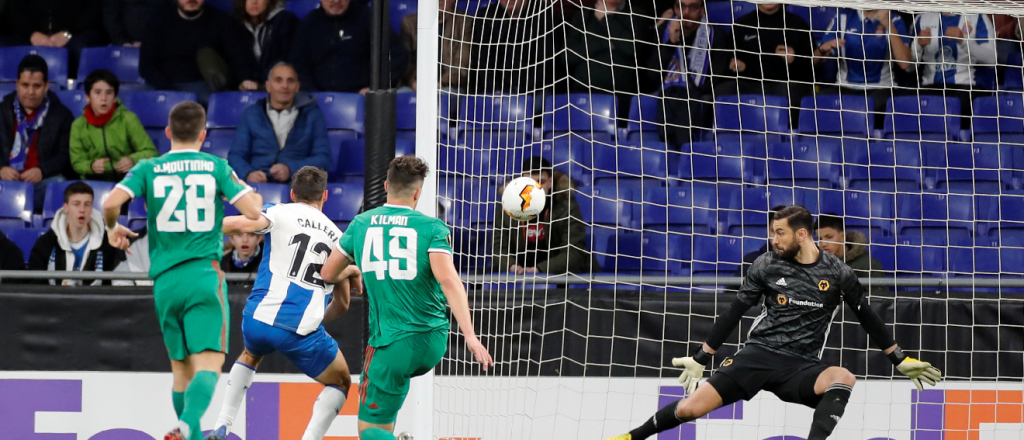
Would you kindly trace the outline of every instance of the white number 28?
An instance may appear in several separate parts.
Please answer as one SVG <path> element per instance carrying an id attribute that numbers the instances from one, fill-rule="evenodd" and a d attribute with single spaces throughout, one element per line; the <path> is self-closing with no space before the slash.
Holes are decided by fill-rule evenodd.
<path id="1" fill-rule="evenodd" d="M 215 204 L 216 182 L 214 176 L 207 174 L 190 174 L 184 180 L 184 185 L 181 177 L 176 175 L 161 175 L 153 179 L 155 197 L 165 199 L 156 218 L 156 227 L 159 232 L 207 232 L 213 230 L 215 219 Z M 177 209 L 183 195 L 185 196 L 186 202 L 184 210 Z M 203 196 L 199 197 L 198 187 L 203 187 Z M 205 213 L 200 220 L 200 210 Z"/>

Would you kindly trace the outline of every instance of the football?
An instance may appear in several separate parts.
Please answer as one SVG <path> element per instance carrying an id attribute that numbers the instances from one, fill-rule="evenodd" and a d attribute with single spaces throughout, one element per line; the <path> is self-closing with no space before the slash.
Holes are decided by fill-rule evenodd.
<path id="1" fill-rule="evenodd" d="M 528 221 L 533 219 L 543 211 L 546 203 L 546 198 L 542 187 L 533 179 L 529 177 L 520 177 L 512 180 L 506 185 L 502 197 L 502 204 L 504 212 L 511 217 L 519 221 Z"/>

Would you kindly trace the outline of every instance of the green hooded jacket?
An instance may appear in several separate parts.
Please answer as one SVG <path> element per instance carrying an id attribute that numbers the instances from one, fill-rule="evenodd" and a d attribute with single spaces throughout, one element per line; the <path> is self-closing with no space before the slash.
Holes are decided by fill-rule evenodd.
<path id="1" fill-rule="evenodd" d="M 118 182 L 123 178 L 124 174 L 117 171 L 114 167 L 123 157 L 129 157 L 136 163 L 143 159 L 157 156 L 158 152 L 151 139 L 147 134 L 137 115 L 130 111 L 119 101 L 114 114 L 108 123 L 101 127 L 89 124 L 84 116 L 77 118 L 72 124 L 70 138 L 70 157 L 73 168 L 83 179 Z M 109 156 L 104 174 L 95 174 L 92 169 L 92 162 Z"/>

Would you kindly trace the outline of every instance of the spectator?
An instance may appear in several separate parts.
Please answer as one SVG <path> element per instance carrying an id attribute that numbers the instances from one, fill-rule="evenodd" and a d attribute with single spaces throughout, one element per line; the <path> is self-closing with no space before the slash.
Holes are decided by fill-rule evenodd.
<path id="1" fill-rule="evenodd" d="M 112 44 L 121 46 L 140 47 L 149 24 L 155 12 L 167 3 L 167 0 L 104 0 L 104 26 Z"/>
<path id="2" fill-rule="evenodd" d="M 364 93 L 369 90 L 371 70 L 370 53 L 372 12 L 365 2 L 348 0 L 321 0 L 321 7 L 312 11 L 301 21 L 291 56 L 292 63 L 296 68 L 305 91 L 326 91 Z M 396 84 L 405 67 L 405 55 L 399 38 L 393 34 L 390 38 L 391 77 Z"/>
<path id="3" fill-rule="evenodd" d="M 553 170 L 550 161 L 536 155 L 523 161 L 523 176 L 529 176 L 539 182 L 547 197 L 547 203 L 543 212 L 534 220 L 527 222 L 516 222 L 503 213 L 500 205 L 496 209 L 493 247 L 495 255 L 495 270 L 508 271 L 521 274 L 538 272 L 554 274 L 598 272 L 600 267 L 587 248 L 585 237 L 586 232 L 579 207 L 571 193 L 570 177 L 558 170 Z"/>
<path id="4" fill-rule="evenodd" d="M 994 67 L 996 60 L 995 28 L 987 14 L 958 15 L 951 13 L 924 13 L 917 16 L 915 27 L 917 38 L 914 46 L 922 71 L 921 82 L 922 86 L 941 90 L 944 95 L 960 98 L 962 110 L 965 116 L 970 116 L 974 95 L 971 90 L 978 85 L 976 72 L 979 67 Z"/>
<path id="5" fill-rule="evenodd" d="M 84 82 L 87 104 L 82 116 L 74 121 L 71 128 L 70 147 L 70 157 L 73 168 L 83 179 L 119 182 L 138 161 L 159 155 L 156 148 L 135 113 L 128 110 L 117 98 L 120 84 L 118 78 L 107 69 L 97 69 L 88 75 Z"/>
<path id="6" fill-rule="evenodd" d="M 148 86 L 156 90 L 172 90 L 196 93 L 199 102 L 205 106 L 211 93 L 236 88 L 240 81 L 254 80 L 252 65 L 251 45 L 246 45 L 237 24 L 225 13 L 215 8 L 204 6 L 204 0 L 177 0 L 176 5 L 159 9 L 155 14 L 140 50 L 140 73 Z"/>
<path id="7" fill-rule="evenodd" d="M 0 270 L 22 270 L 26 268 L 23 251 L 0 230 Z"/>
<path id="8" fill-rule="evenodd" d="M 102 29 L 102 9 L 101 0 L 23 0 L 10 3 L 10 26 L 13 35 L 8 40 L 8 45 L 27 45 L 53 47 L 62 47 L 68 50 L 68 70 L 71 77 L 76 75 L 82 49 L 106 44 L 107 40 Z"/>
<path id="9" fill-rule="evenodd" d="M 771 244 L 775 237 L 775 232 L 772 227 L 775 215 L 775 213 L 786 207 L 785 205 L 780 205 L 771 208 L 767 215 L 768 215 L 768 238 L 766 243 L 760 248 L 744 255 L 742 264 L 738 276 L 745 276 L 746 270 L 753 264 L 756 259 L 771 249 Z"/>
<path id="10" fill-rule="evenodd" d="M 226 273 L 256 273 L 262 261 L 262 254 L 260 245 L 263 240 L 263 236 L 253 233 L 242 233 L 228 237 L 233 249 L 225 255 L 222 259 L 220 267 Z"/>
<path id="11" fill-rule="evenodd" d="M 613 93 L 618 95 L 619 108 L 618 113 L 622 115 L 628 114 L 629 98 L 646 87 L 641 87 L 641 81 L 647 79 L 646 75 L 638 75 L 638 68 L 647 61 L 657 40 L 653 20 L 634 14 L 627 0 L 597 0 L 594 9 L 584 9 L 573 17 L 565 28 L 568 75 L 571 92 L 594 93 Z"/>
<path id="12" fill-rule="evenodd" d="M 899 15 L 883 9 L 870 10 L 842 9 L 831 23 L 828 33 L 823 37 L 821 45 L 815 50 L 816 62 L 823 57 L 839 56 L 839 69 L 836 86 L 826 86 L 821 89 L 820 94 L 837 94 L 846 93 L 874 98 L 875 113 L 884 113 L 887 101 L 893 97 L 894 78 L 893 63 L 902 71 L 912 71 L 912 40 L 902 19 Z"/>
<path id="13" fill-rule="evenodd" d="M 728 29 L 708 24 L 704 0 L 677 0 L 671 9 L 666 10 L 662 15 L 664 19 L 656 29 L 661 38 L 659 50 L 652 53 L 648 65 L 655 78 L 651 82 L 659 83 L 664 107 L 664 112 L 658 112 L 657 121 L 667 129 L 661 139 L 674 147 L 691 142 L 693 127 L 711 127 L 711 106 L 705 104 L 713 101 L 712 78 L 729 74 L 729 63 L 733 56 L 733 44 Z"/>
<path id="14" fill-rule="evenodd" d="M 48 67 L 44 59 L 37 55 L 28 55 L 19 62 L 17 90 L 5 96 L 0 104 L 0 180 L 23 181 L 35 184 L 35 208 L 41 211 L 47 185 L 65 180 L 65 175 L 72 172 L 69 159 L 69 140 L 73 116 L 56 95 L 49 91 Z"/>
<path id="15" fill-rule="evenodd" d="M 785 10 L 780 3 L 759 3 L 756 10 L 737 19 L 733 27 L 736 50 L 734 60 L 730 61 L 728 68 L 739 76 L 738 82 L 728 81 L 715 86 L 716 95 L 731 95 L 740 94 L 787 96 L 792 108 L 798 110 L 802 97 L 812 93 L 814 76 L 812 57 L 814 49 L 812 35 L 808 24 L 800 16 Z"/>
<path id="16" fill-rule="evenodd" d="M 148 274 L 150 266 L 148 239 L 148 228 L 144 227 L 134 232 L 138 235 L 130 240 L 129 252 L 125 256 L 125 260 L 119 263 L 114 270 L 116 272 L 124 272 Z M 112 281 L 112 285 L 119 286 L 153 286 L 153 280 L 147 279 L 141 280 L 116 280 Z"/>
<path id="17" fill-rule="evenodd" d="M 814 227 L 817 232 L 818 244 L 821 250 L 832 254 L 847 264 L 860 278 L 886 278 L 886 273 L 880 261 L 868 255 L 867 240 L 864 234 L 858 231 L 846 231 L 844 221 L 841 217 L 830 213 L 820 214 Z"/>
<path id="18" fill-rule="evenodd" d="M 479 12 L 473 31 L 474 52 L 470 61 L 474 70 L 476 92 L 481 93 L 541 93 L 540 89 L 552 85 L 565 74 L 558 70 L 560 63 L 556 63 L 555 56 L 561 49 L 565 41 L 561 26 L 556 26 L 556 18 L 547 8 L 547 3 L 540 0 L 498 0 Z"/>
<path id="19" fill-rule="evenodd" d="M 108 243 L 100 211 L 93 210 L 94 194 L 93 189 L 85 182 L 73 182 L 64 190 L 64 204 L 52 220 L 49 230 L 37 240 L 30 254 L 28 266 L 30 270 L 61 271 L 113 271 L 123 259 L 123 254 Z M 61 285 L 100 285 L 102 281 L 62 280 Z M 50 284 L 57 284 L 57 280 L 50 280 Z"/>
<path id="20" fill-rule="evenodd" d="M 469 90 L 471 47 L 473 23 L 473 17 L 456 10 L 456 0 L 440 0 L 439 6 L 440 10 L 438 29 L 440 40 L 439 44 L 440 62 L 439 88 L 445 91 L 456 92 Z M 400 37 L 408 55 L 408 65 L 403 74 L 403 87 L 399 92 L 416 92 L 416 69 L 417 31 L 418 13 L 405 15 L 401 23 L 402 32 Z"/>
<path id="21" fill-rule="evenodd" d="M 274 182 L 279 183 L 289 183 L 292 173 L 307 165 L 326 170 L 331 164 L 332 155 L 328 138 L 325 118 L 318 106 L 315 97 L 307 93 L 299 93 L 300 85 L 295 69 L 286 63 L 279 63 L 272 71 L 266 85 L 269 95 L 244 110 L 228 157 L 229 165 L 250 183 Z"/>
<path id="22" fill-rule="evenodd" d="M 256 64 L 252 68 L 257 70 L 247 76 L 256 78 L 260 81 L 265 81 L 274 65 L 287 58 L 287 54 L 293 44 L 294 36 L 299 24 L 299 19 L 295 14 L 284 9 L 284 0 L 234 0 L 235 15 L 245 29 L 245 40 L 252 49 Z M 256 90 L 259 86 L 258 81 L 246 80 L 240 84 L 240 90 Z"/>

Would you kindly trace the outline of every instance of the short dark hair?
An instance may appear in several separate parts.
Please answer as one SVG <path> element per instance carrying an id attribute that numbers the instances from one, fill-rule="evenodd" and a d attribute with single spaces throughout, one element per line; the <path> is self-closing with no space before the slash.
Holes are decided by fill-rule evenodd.
<path id="1" fill-rule="evenodd" d="M 768 213 L 768 218 L 769 226 L 771 225 L 775 218 L 776 213 L 780 211 L 785 208 L 785 205 L 778 205 L 773 207 L 772 207 Z"/>
<path id="2" fill-rule="evenodd" d="M 322 201 L 324 191 L 327 185 L 327 173 L 316 167 L 307 165 L 298 170 L 292 177 L 291 187 L 297 202 L 317 202 Z"/>
<path id="3" fill-rule="evenodd" d="M 82 181 L 76 181 L 67 186 L 65 189 L 63 197 L 64 203 L 68 203 L 71 196 L 78 194 L 87 194 L 95 198 L 94 190 L 89 185 Z"/>
<path id="4" fill-rule="evenodd" d="M 22 72 L 28 72 L 32 73 L 39 72 L 43 74 L 44 82 L 48 82 L 48 64 L 44 58 L 37 54 L 29 54 L 22 58 L 18 65 L 17 76 L 20 79 Z"/>
<path id="5" fill-rule="evenodd" d="M 421 159 L 413 155 L 407 155 L 394 158 L 390 163 L 387 175 L 387 179 L 390 191 L 402 193 L 413 189 L 416 185 L 421 184 L 429 172 L 429 166 Z"/>
<path id="6" fill-rule="evenodd" d="M 800 205 L 789 205 L 776 212 L 774 219 L 775 221 L 782 220 L 787 220 L 789 226 L 793 231 L 797 231 L 800 229 L 806 229 L 810 234 L 813 223 L 813 218 L 809 211 L 804 207 Z"/>
<path id="7" fill-rule="evenodd" d="M 84 89 L 86 94 L 89 94 L 96 83 L 100 81 L 105 82 L 113 88 L 115 96 L 117 96 L 119 92 L 120 82 L 117 76 L 109 70 L 105 69 L 98 69 L 91 72 L 84 80 Z"/>
<path id="8" fill-rule="evenodd" d="M 524 160 L 522 164 L 522 172 L 531 174 L 536 173 L 546 173 L 551 177 L 552 169 L 552 163 L 542 156 L 534 156 Z"/>
<path id="9" fill-rule="evenodd" d="M 202 106 L 195 102 L 187 101 L 178 104 L 173 107 L 169 115 L 169 120 L 168 124 L 170 128 L 172 140 L 189 143 L 197 141 L 206 124 L 206 113 Z"/>
<path id="10" fill-rule="evenodd" d="M 814 226 L 815 229 L 828 228 L 832 228 L 840 232 L 844 232 L 845 228 L 845 224 L 843 218 L 833 213 L 823 213 L 818 216 Z"/>

